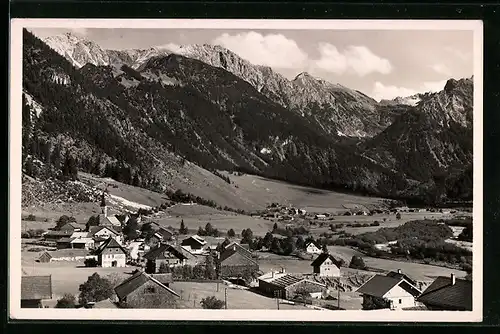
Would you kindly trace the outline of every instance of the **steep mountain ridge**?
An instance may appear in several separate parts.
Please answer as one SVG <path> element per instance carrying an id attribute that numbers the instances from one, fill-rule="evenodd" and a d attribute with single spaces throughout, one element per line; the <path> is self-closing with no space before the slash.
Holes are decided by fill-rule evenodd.
<path id="1" fill-rule="evenodd" d="M 386 197 L 432 199 L 437 192 L 456 195 L 455 184 L 465 189 L 471 184 L 464 168 L 471 164 L 472 146 L 472 78 L 449 82 L 443 91 L 433 94 L 425 94 L 416 106 L 401 104 L 380 104 L 362 93 L 314 78 L 306 73 L 299 74 L 292 82 L 285 79 L 269 83 L 262 77 L 263 86 L 257 89 L 258 75 L 253 83 L 232 72 L 238 70 L 254 77 L 256 67 L 271 77 L 280 75 L 267 68 L 255 66 L 234 55 L 230 57 L 219 46 L 219 66 L 211 66 L 209 62 L 168 52 L 159 54 L 125 51 L 116 52 L 105 64 L 95 58 L 84 66 L 75 66 L 70 60 L 25 31 L 24 50 L 24 76 L 25 106 L 23 110 L 23 151 L 46 164 L 53 164 L 51 154 L 44 153 L 46 144 L 61 148 L 62 155 L 77 155 L 79 169 L 162 192 L 173 187 L 196 186 L 196 180 L 204 184 L 200 175 L 213 169 L 237 170 L 306 185 L 364 192 Z M 285 88 L 278 92 L 291 103 L 294 97 L 304 106 L 297 111 L 285 106 L 265 91 L 277 83 Z M 222 184 L 211 182 L 207 185 L 231 194 L 231 186 L 219 179 Z M 443 186 L 436 177 L 452 170 L 454 176 Z M 209 54 L 214 63 L 212 46 L 205 46 L 201 55 Z M 25 122 L 24 114 L 37 115 L 29 124 Z M 372 129 L 376 136 L 371 137 L 359 129 Z M 233 71 L 222 68 L 224 61 L 230 58 L 232 65 L 225 64 Z M 349 125 L 348 133 L 341 132 Z"/>
<path id="2" fill-rule="evenodd" d="M 298 75 L 292 82 L 280 74 L 275 72 L 269 67 L 254 65 L 240 57 L 233 52 L 218 45 L 200 44 L 187 45 L 171 50 L 160 48 L 120 50 L 103 50 L 94 43 L 83 39 L 78 43 L 74 42 L 79 38 L 74 36 L 66 44 L 61 43 L 67 39 L 57 37 L 45 39 L 49 46 L 68 59 L 77 67 L 81 67 L 87 63 L 98 65 L 118 65 L 125 64 L 140 71 L 142 66 L 152 57 L 162 57 L 172 53 L 199 60 L 212 66 L 223 68 L 249 83 L 261 93 L 282 106 L 293 111 L 315 123 L 319 130 L 331 135 L 358 137 L 370 137 L 380 132 L 391 123 L 393 119 L 392 115 L 381 115 L 376 101 L 361 93 L 340 85 L 331 84 L 323 80 L 319 80 L 307 75 Z M 93 49 L 97 54 L 93 57 L 88 55 Z M 85 50 L 82 46 L 89 46 Z"/>

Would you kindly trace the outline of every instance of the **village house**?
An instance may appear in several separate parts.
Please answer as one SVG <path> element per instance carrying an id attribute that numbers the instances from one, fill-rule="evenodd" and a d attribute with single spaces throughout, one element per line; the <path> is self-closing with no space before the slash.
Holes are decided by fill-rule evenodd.
<path id="1" fill-rule="evenodd" d="M 21 308 L 43 308 L 43 301 L 52 299 L 52 286 L 51 275 L 47 276 L 22 276 L 21 281 Z"/>
<path id="2" fill-rule="evenodd" d="M 374 299 L 387 304 L 387 308 L 394 309 L 399 309 L 415 307 L 421 305 L 416 301 L 416 297 L 420 295 L 421 291 L 403 277 L 382 275 L 376 274 L 357 290 L 358 293 L 362 294 L 363 300 L 363 304 L 368 303 L 369 300 L 374 300 Z"/>
<path id="3" fill-rule="evenodd" d="M 323 220 L 327 218 L 328 217 L 324 214 L 317 214 L 313 217 L 316 219 L 321 219 Z"/>
<path id="4" fill-rule="evenodd" d="M 146 273 L 158 273 L 160 269 L 161 265 L 166 265 L 169 267 L 178 266 L 182 266 L 187 264 L 187 257 L 181 252 L 173 246 L 168 244 L 160 244 L 159 247 L 151 249 L 149 252 L 143 255 L 143 258 L 147 261 L 146 266 Z"/>
<path id="5" fill-rule="evenodd" d="M 468 311 L 472 311 L 472 281 L 464 279 L 457 279 L 453 273 L 450 277 L 440 276 L 436 278 L 432 284 L 428 286 L 426 290 L 416 299 L 425 305 L 430 310 Z"/>
<path id="6" fill-rule="evenodd" d="M 96 247 L 98 247 L 105 241 L 110 237 L 111 237 L 117 241 L 118 243 L 123 244 L 123 236 L 115 230 L 109 227 L 105 226 L 91 226 L 89 230 L 88 238 L 89 237 L 93 238 Z"/>
<path id="7" fill-rule="evenodd" d="M 311 254 L 321 254 L 322 252 L 321 247 L 320 247 L 313 241 L 310 241 L 305 244 L 306 253 Z"/>
<path id="8" fill-rule="evenodd" d="M 252 253 L 249 249 L 249 245 L 247 244 L 242 244 L 244 245 L 235 242 L 231 242 L 231 243 L 225 246 L 225 249 L 232 249 L 237 251 L 243 255 L 248 257 L 252 258 Z"/>
<path id="9" fill-rule="evenodd" d="M 77 249 L 84 249 L 89 250 L 94 248 L 94 239 L 88 236 L 88 232 L 76 232 L 72 234 L 70 244 L 70 248 Z"/>
<path id="10" fill-rule="evenodd" d="M 151 298 L 157 301 L 157 297 L 163 297 L 170 298 L 181 297 L 176 292 L 152 276 L 142 271 L 138 271 L 114 288 L 120 304 L 125 304 L 130 307 L 139 308 Z"/>
<path id="11" fill-rule="evenodd" d="M 257 261 L 253 259 L 251 253 L 240 245 L 233 243 L 224 249 L 219 256 L 218 263 L 220 275 L 221 278 L 230 279 L 236 279 L 241 278 L 248 282 L 254 279 L 259 270 L 259 266 Z"/>
<path id="12" fill-rule="evenodd" d="M 181 241 L 181 246 L 190 252 L 194 254 L 201 254 L 205 252 L 207 248 L 206 243 L 204 239 L 197 235 L 193 235 Z"/>
<path id="13" fill-rule="evenodd" d="M 86 226 L 84 224 L 80 224 L 75 222 L 71 222 L 62 226 L 62 227 L 58 230 L 63 231 L 80 232 L 85 230 Z"/>
<path id="14" fill-rule="evenodd" d="M 88 236 L 88 232 L 73 232 L 69 237 L 65 237 L 60 239 L 56 241 L 57 249 L 64 249 L 71 248 L 86 249 L 88 250 L 94 248 L 94 240 Z"/>
<path id="15" fill-rule="evenodd" d="M 268 295 L 268 296 L 290 300 L 303 295 L 304 293 L 308 295 L 312 298 L 318 299 L 327 294 L 328 292 L 326 285 L 308 279 L 303 277 L 287 274 L 283 268 L 278 272 L 272 271 L 258 277 L 259 290 Z"/>
<path id="16" fill-rule="evenodd" d="M 64 238 L 69 238 L 73 233 L 73 231 L 69 230 L 62 230 L 60 231 L 49 231 L 43 234 L 43 238 L 48 241 L 52 241 L 56 242 L 61 239 Z"/>
<path id="17" fill-rule="evenodd" d="M 100 267 L 126 267 L 127 253 L 126 249 L 121 246 L 113 237 L 109 237 L 95 252 Z"/>
<path id="18" fill-rule="evenodd" d="M 319 276 L 330 277 L 340 277 L 340 267 L 338 266 L 338 262 L 331 254 L 325 253 L 321 253 L 311 264 L 313 267 L 313 274 L 319 274 Z"/>

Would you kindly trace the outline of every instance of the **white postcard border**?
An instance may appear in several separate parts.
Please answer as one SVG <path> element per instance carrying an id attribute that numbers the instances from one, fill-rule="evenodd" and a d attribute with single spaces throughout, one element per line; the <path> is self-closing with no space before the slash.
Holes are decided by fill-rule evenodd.
<path id="1" fill-rule="evenodd" d="M 483 289 L 482 285 L 483 241 L 483 118 L 483 21 L 472 20 L 290 20 L 165 19 L 12 19 L 10 35 L 10 106 L 9 129 L 10 133 L 9 158 L 9 193 L 10 197 L 9 224 L 9 305 L 11 319 L 56 320 L 123 320 L 208 321 L 212 320 L 241 321 L 279 321 L 344 322 L 477 322 L 482 321 L 482 303 Z M 102 28 L 213 29 L 270 29 L 295 30 L 299 29 L 372 30 L 468 30 L 474 32 L 474 101 L 473 140 L 474 144 L 473 209 L 474 229 L 473 252 L 473 311 L 396 311 L 384 310 L 364 311 L 272 310 L 192 310 L 175 309 L 171 310 L 91 309 L 20 309 L 21 253 L 21 133 L 22 126 L 20 109 L 22 98 L 22 29 L 35 28 Z"/>

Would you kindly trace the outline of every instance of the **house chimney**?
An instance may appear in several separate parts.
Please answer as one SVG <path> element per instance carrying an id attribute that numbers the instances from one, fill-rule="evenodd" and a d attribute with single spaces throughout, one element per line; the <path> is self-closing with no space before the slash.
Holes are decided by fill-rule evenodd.
<path id="1" fill-rule="evenodd" d="M 281 269 L 281 273 L 285 273 L 285 269 L 283 266 Z"/>
<path id="2" fill-rule="evenodd" d="M 455 285 L 456 281 L 456 278 L 454 273 L 452 273 L 451 276 L 451 285 Z"/>
<path id="3" fill-rule="evenodd" d="M 276 277 L 275 276 L 275 273 L 273 269 L 272 271 L 272 278 Z"/>
<path id="4" fill-rule="evenodd" d="M 403 273 L 402 272 L 401 269 L 398 269 L 397 272 L 399 274 Z"/>

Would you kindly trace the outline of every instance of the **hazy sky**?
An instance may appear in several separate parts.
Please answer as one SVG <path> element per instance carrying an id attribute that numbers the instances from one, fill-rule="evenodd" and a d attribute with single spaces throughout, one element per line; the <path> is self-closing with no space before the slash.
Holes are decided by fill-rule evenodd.
<path id="1" fill-rule="evenodd" d="M 224 30 L 202 29 L 52 29 L 29 29 L 41 38 L 70 31 L 97 43 L 104 49 L 146 48 L 156 46 L 167 46 L 172 50 L 180 45 L 195 44 L 218 44 L 231 50 L 240 56 L 255 64 L 266 65 L 290 79 L 305 71 L 319 78 L 358 90 L 377 99 L 411 95 L 418 92 L 442 90 L 447 79 L 469 77 L 473 75 L 473 31 L 402 31 L 372 30 L 358 31 L 336 30 Z"/>

